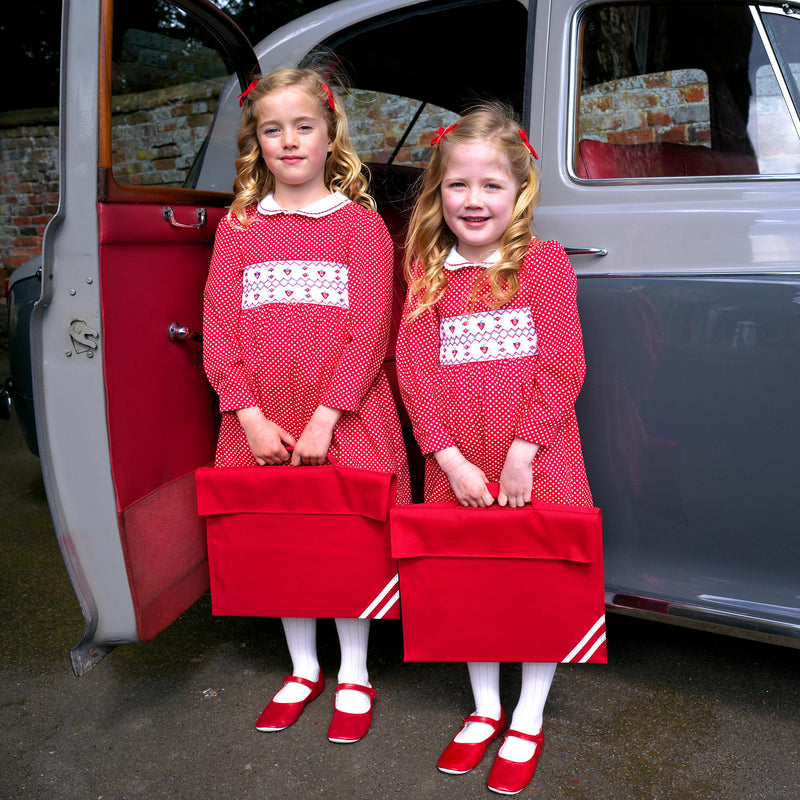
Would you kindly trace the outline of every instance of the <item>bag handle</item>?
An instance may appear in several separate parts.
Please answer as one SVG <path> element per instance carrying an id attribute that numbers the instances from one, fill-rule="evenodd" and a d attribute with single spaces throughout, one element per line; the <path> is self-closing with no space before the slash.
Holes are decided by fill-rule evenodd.
<path id="1" fill-rule="evenodd" d="M 499 482 L 487 482 L 486 487 L 490 495 L 496 500 L 498 499 L 499 495 Z M 455 508 L 462 508 L 462 506 L 457 500 L 451 505 Z M 494 504 L 491 506 L 494 507 Z"/>
<path id="2" fill-rule="evenodd" d="M 339 466 L 338 461 L 329 451 L 326 456 L 329 463 L 333 466 Z M 294 450 L 294 446 L 290 445 L 284 444 L 284 447 L 291 456 Z"/>

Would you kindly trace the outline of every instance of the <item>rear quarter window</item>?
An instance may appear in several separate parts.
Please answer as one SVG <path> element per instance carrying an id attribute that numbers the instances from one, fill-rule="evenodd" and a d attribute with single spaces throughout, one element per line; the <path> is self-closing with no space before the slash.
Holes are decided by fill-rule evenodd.
<path id="1" fill-rule="evenodd" d="M 800 38 L 800 20 L 781 17 L 781 28 L 769 22 L 780 9 L 732 3 L 696 4 L 656 4 L 595 5 L 586 9 L 578 22 L 577 75 L 573 164 L 575 176 L 589 180 L 706 178 L 715 179 L 766 176 L 797 176 L 800 172 L 800 123 L 797 118 L 797 49 Z"/>

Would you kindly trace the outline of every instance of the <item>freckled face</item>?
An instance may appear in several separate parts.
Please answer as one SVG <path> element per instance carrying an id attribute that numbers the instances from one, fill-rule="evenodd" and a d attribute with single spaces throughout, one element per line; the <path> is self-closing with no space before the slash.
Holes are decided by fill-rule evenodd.
<path id="1" fill-rule="evenodd" d="M 324 183 L 324 172 L 327 155 L 333 147 L 328 137 L 327 125 L 317 101 L 305 92 L 296 88 L 290 87 L 273 92 L 256 101 L 257 133 L 262 156 L 276 183 L 275 192 L 276 196 L 283 194 L 308 196 L 312 200 L 319 199 L 329 192 Z"/>
<path id="2" fill-rule="evenodd" d="M 506 155 L 494 146 L 479 143 L 455 145 L 449 152 L 445 174 L 441 186 L 444 221 L 457 239 L 457 248 L 460 255 L 469 260 L 478 263 L 483 262 L 500 247 L 501 238 L 512 220 L 514 207 L 520 187 L 512 177 L 510 164 Z"/>

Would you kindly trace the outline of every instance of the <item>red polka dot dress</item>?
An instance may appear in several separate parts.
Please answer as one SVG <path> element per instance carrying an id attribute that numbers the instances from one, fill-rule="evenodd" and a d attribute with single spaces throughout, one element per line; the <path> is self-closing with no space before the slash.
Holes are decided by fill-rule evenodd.
<path id="1" fill-rule="evenodd" d="M 211 266 L 204 294 L 204 364 L 207 376 L 219 396 L 222 419 L 215 461 L 217 467 L 251 466 L 256 464 L 234 410 L 258 406 L 266 417 L 298 438 L 319 404 L 344 411 L 334 430 L 330 452 L 340 465 L 394 473 L 398 476 L 398 503 L 410 503 L 410 485 L 401 428 L 390 386 L 382 367 L 389 336 L 393 272 L 393 251 L 390 237 L 379 215 L 336 193 L 298 211 L 286 212 L 269 196 L 247 211 L 248 226 L 224 218 L 218 226 Z"/>
<path id="2" fill-rule="evenodd" d="M 454 249 L 444 262 L 449 287 L 431 311 L 409 320 L 406 315 L 416 307 L 416 299 L 409 294 L 397 341 L 396 356 L 399 384 L 422 451 L 426 456 L 425 502 L 456 501 L 448 480 L 431 453 L 456 445 L 467 460 L 482 468 L 491 483 L 499 480 L 507 452 L 515 436 L 540 445 L 532 470 L 532 496 L 540 500 L 586 506 L 593 504 L 585 472 L 574 405 L 585 374 L 581 329 L 576 306 L 576 276 L 563 248 L 555 241 L 532 241 L 520 270 L 520 289 L 507 304 L 495 309 L 485 303 L 488 289 L 472 303 L 473 289 L 485 266 L 464 261 Z"/>

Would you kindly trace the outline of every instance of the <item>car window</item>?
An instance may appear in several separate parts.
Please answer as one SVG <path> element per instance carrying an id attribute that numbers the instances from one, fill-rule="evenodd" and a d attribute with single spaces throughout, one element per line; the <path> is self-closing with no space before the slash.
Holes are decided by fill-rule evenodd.
<path id="1" fill-rule="evenodd" d="M 707 179 L 752 176 L 795 176 L 800 174 L 800 123 L 797 118 L 797 83 L 800 40 L 800 19 L 788 17 L 781 9 L 730 3 L 688 4 L 641 4 L 597 5 L 587 8 L 580 18 L 574 141 L 572 162 L 576 177 L 590 179 L 675 179 L 701 176 Z"/>
<path id="2" fill-rule="evenodd" d="M 430 139 L 437 127 L 452 124 L 468 107 L 485 98 L 502 101 L 522 113 L 527 23 L 527 9 L 517 0 L 470 0 L 466 2 L 430 3 L 407 8 L 371 19 L 368 23 L 343 30 L 323 43 L 324 48 L 333 52 L 353 87 L 346 100 L 351 132 L 357 150 L 365 162 L 425 167 L 430 154 Z"/>
<path id="3" fill-rule="evenodd" d="M 114 178 L 118 183 L 133 186 L 183 187 L 190 170 L 201 150 L 212 120 L 220 90 L 234 70 L 227 55 L 210 34 L 182 10 L 156 0 L 141 0 L 135 3 L 116 3 L 112 55 L 112 86 L 111 153 Z"/>

